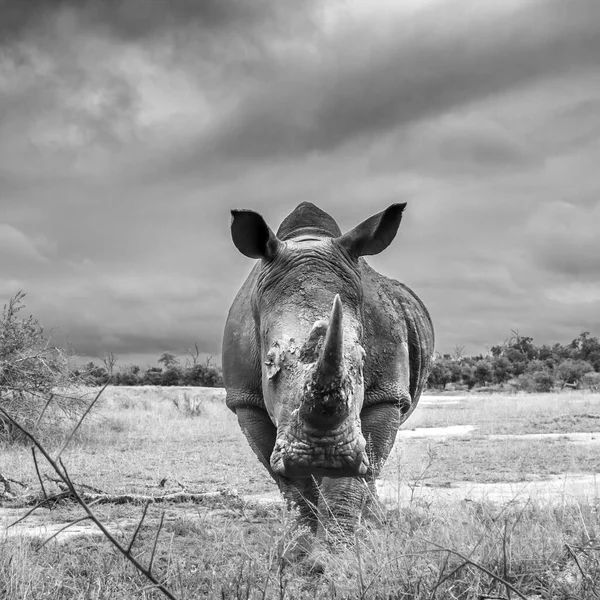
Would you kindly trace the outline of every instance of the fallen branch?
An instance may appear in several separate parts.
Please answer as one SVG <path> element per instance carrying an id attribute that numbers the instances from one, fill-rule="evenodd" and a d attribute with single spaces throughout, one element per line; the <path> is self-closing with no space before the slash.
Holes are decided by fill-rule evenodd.
<path id="1" fill-rule="evenodd" d="M 201 504 L 208 500 L 220 498 L 240 499 L 236 493 L 224 491 L 194 493 L 190 492 L 178 492 L 156 496 L 140 494 L 112 494 L 77 491 L 77 496 L 86 503 L 103 504 L 130 504 L 159 503 L 188 503 Z M 46 504 L 50 499 L 54 505 L 59 501 L 79 501 L 71 491 L 65 491 L 50 498 L 40 499 L 39 495 L 30 494 L 21 496 L 11 503 L 12 508 L 22 508 L 34 505 Z"/>

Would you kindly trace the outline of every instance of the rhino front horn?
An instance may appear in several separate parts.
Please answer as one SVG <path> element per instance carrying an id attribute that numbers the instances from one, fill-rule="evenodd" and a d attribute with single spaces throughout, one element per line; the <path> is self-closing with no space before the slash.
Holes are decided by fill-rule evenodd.
<path id="1" fill-rule="evenodd" d="M 317 368 L 318 378 L 322 384 L 328 384 L 342 376 L 343 372 L 343 347 L 342 306 L 339 294 L 337 294 L 334 299 L 321 355 L 318 362 Z"/>

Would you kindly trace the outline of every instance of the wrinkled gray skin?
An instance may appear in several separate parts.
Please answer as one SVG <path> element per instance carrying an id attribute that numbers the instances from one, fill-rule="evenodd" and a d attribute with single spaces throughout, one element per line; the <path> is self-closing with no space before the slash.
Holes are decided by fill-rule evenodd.
<path id="1" fill-rule="evenodd" d="M 385 251 L 396 235 L 406 204 L 395 204 L 342 235 L 334 219 L 312 204 L 303 202 L 286 218 L 275 235 L 259 214 L 248 210 L 232 211 L 232 240 L 241 253 L 258 261 L 233 302 L 226 324 L 223 345 L 223 367 L 228 407 L 236 413 L 241 427 L 255 453 L 277 483 L 288 502 L 298 505 L 300 522 L 316 535 L 316 542 L 305 550 L 314 554 L 336 529 L 352 533 L 363 508 L 375 497 L 374 481 L 393 446 L 398 427 L 415 409 L 430 368 L 434 344 L 433 326 L 426 308 L 409 288 L 374 271 L 361 257 Z"/>

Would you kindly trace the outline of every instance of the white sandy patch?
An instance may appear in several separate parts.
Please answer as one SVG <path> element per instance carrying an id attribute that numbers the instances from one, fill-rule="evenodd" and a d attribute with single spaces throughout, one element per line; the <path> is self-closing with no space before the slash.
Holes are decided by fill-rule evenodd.
<path id="1" fill-rule="evenodd" d="M 511 502 L 523 503 L 530 500 L 544 501 L 553 504 L 563 504 L 600 499 L 600 474 L 591 473 L 575 474 L 564 473 L 545 480 L 525 482 L 478 483 L 465 481 L 450 483 L 448 487 L 421 486 L 411 487 L 403 483 L 399 485 L 382 479 L 377 482 L 377 488 L 381 500 L 389 508 L 406 505 L 412 500 L 439 501 L 479 501 L 486 500 L 504 504 Z"/>
<path id="2" fill-rule="evenodd" d="M 452 396 L 430 395 L 422 395 L 419 400 L 419 406 L 426 405 L 452 405 L 459 404 L 467 400 L 467 396 Z"/>
<path id="3" fill-rule="evenodd" d="M 470 433 L 476 428 L 472 425 L 452 425 L 454 426 L 440 427 L 425 427 L 410 429 L 401 429 L 398 433 L 396 439 L 399 440 L 410 438 L 439 437 L 445 438 L 444 437 L 468 435 Z"/>
<path id="4" fill-rule="evenodd" d="M 512 439 L 527 440 L 557 440 L 579 444 L 597 445 L 600 444 L 600 432 L 570 432 L 568 433 L 535 433 L 514 435 L 510 434 L 493 434 L 486 437 L 491 440 L 508 440 Z"/>

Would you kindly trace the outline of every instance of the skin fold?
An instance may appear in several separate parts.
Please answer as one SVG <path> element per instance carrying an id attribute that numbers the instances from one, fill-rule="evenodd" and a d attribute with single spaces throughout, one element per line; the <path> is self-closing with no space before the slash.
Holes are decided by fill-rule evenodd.
<path id="1" fill-rule="evenodd" d="M 415 409 L 428 375 L 434 350 L 433 326 L 425 306 L 409 288 L 374 271 L 362 257 L 384 251 L 391 244 L 398 230 L 405 204 L 394 204 L 343 235 L 332 217 L 310 203 L 302 203 L 284 220 L 275 235 L 257 212 L 232 210 L 232 240 L 241 253 L 257 262 L 234 300 L 227 319 L 223 341 L 223 367 L 228 407 L 236 414 L 240 426 L 255 454 L 277 483 L 287 502 L 298 509 L 298 524 L 310 532 L 299 551 L 314 556 L 351 535 L 364 511 L 376 501 L 374 482 L 392 448 L 399 427 Z"/>

